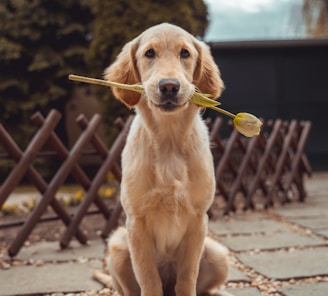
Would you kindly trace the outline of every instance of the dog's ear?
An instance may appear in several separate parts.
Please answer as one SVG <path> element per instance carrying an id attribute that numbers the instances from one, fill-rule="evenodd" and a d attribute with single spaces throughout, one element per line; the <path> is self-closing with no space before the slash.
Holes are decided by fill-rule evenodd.
<path id="1" fill-rule="evenodd" d="M 220 72 L 218 67 L 215 62 L 211 54 L 209 47 L 203 42 L 196 40 L 194 44 L 198 52 L 198 59 L 196 67 L 194 74 L 194 80 L 193 82 L 199 91 L 206 94 L 211 94 L 214 99 L 219 98 L 224 88 L 224 84 L 220 76 Z"/>
<path id="2" fill-rule="evenodd" d="M 106 80 L 120 83 L 125 84 L 136 84 L 140 82 L 140 77 L 137 69 L 136 62 L 136 58 L 135 54 L 139 44 L 139 38 L 137 37 L 125 45 L 122 50 L 117 57 L 113 64 L 112 64 L 106 69 L 104 73 L 104 77 Z M 122 101 L 126 105 L 130 108 L 134 106 L 139 102 L 140 98 L 140 94 L 136 92 L 122 89 L 118 88 L 112 88 L 115 97 Z"/>

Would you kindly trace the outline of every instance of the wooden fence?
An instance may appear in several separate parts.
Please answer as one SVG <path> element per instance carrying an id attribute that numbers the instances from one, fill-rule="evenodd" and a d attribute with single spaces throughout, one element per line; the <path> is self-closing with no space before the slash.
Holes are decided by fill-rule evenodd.
<path id="1" fill-rule="evenodd" d="M 212 151 L 216 169 L 217 195 L 222 197 L 226 203 L 225 214 L 236 210 L 236 205 L 237 195 L 243 198 L 242 204 L 239 197 L 238 203 L 242 205 L 244 210 L 249 209 L 254 209 L 257 203 L 266 208 L 273 206 L 274 202 L 278 202 L 282 204 L 295 200 L 304 201 L 306 196 L 304 185 L 304 174 L 311 175 L 311 167 L 304 152 L 304 148 L 311 128 L 311 122 L 297 122 L 295 119 L 290 122 L 279 120 L 265 122 L 261 136 L 246 139 L 239 134 L 236 129 L 232 129 L 230 136 L 226 139 L 220 138 L 220 130 L 222 126 L 222 118 L 217 118 L 211 129 L 210 137 L 213 146 Z"/>
<path id="2" fill-rule="evenodd" d="M 1 124 L 0 127 L 0 143 L 6 151 L 6 157 L 17 163 L 0 187 L 0 208 L 24 177 L 41 193 L 42 197 L 24 222 L 15 239 L 9 247 L 8 252 L 11 257 L 16 255 L 46 210 L 49 205 L 67 227 L 60 240 L 60 246 L 65 249 L 74 235 L 81 244 L 86 244 L 87 238 L 80 227 L 80 223 L 92 204 L 96 206 L 104 219 L 104 225 L 101 235 L 106 238 L 116 226 L 122 210 L 121 204 L 118 200 L 112 210 L 108 208 L 102 199 L 98 196 L 98 192 L 104 181 L 108 172 L 112 172 L 119 183 L 121 179 L 120 157 L 133 117 L 129 117 L 126 122 L 121 122 L 119 134 L 109 150 L 96 133 L 100 123 L 100 115 L 94 115 L 89 122 L 82 114 L 76 120 L 81 129 L 81 133 L 70 151 L 65 147 L 54 131 L 61 115 L 53 109 L 46 118 L 37 112 L 32 118 L 32 122 L 39 128 L 25 150 L 21 150 Z M 243 198 L 243 209 L 250 209 L 256 207 L 259 202 L 265 207 L 270 207 L 277 201 L 283 203 L 295 200 L 304 201 L 306 195 L 304 187 L 304 174 L 311 174 L 311 168 L 304 153 L 304 149 L 311 126 L 311 122 L 285 122 L 280 119 L 266 122 L 264 130 L 261 136 L 248 139 L 241 136 L 235 129 L 231 128 L 230 136 L 224 140 L 219 134 L 223 123 L 222 119 L 218 118 L 210 126 L 210 134 L 216 171 L 217 187 L 216 195 L 226 202 L 224 214 L 237 210 L 237 201 Z M 77 184 L 81 185 L 85 191 L 85 196 L 72 217 L 68 214 L 65 208 L 55 197 L 59 189 L 67 181 L 68 176 L 72 176 Z M 52 151 L 60 160 L 60 166 L 48 183 L 34 166 L 34 162 L 44 146 L 51 147 Z M 92 180 L 87 175 L 79 164 L 79 160 L 85 149 L 86 143 L 91 143 L 95 152 L 104 160 Z M 263 199 L 256 199 L 259 195 Z"/>

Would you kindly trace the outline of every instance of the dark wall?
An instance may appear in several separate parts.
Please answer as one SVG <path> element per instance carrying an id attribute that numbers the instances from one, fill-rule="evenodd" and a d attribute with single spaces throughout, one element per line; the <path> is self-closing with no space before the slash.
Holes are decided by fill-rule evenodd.
<path id="1" fill-rule="evenodd" d="M 271 41 L 216 43 L 210 44 L 213 55 L 220 69 L 226 88 L 220 100 L 223 108 L 236 113 L 243 111 L 253 113 L 259 117 L 270 119 L 280 118 L 285 119 L 312 120 L 313 126 L 306 147 L 306 151 L 309 157 L 313 169 L 328 169 L 328 40 L 296 40 L 294 41 Z M 211 117 L 215 114 L 210 112 Z"/>

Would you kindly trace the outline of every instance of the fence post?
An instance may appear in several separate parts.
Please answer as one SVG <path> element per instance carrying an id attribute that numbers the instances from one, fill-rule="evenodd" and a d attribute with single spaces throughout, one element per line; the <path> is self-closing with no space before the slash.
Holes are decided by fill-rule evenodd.
<path id="1" fill-rule="evenodd" d="M 68 158 L 69 152 L 56 134 L 52 132 L 49 138 L 49 145 L 56 151 L 58 155 L 61 159 L 63 161 Z M 80 183 L 86 191 L 90 186 L 91 182 L 88 177 L 77 163 L 73 168 L 71 172 L 76 181 Z M 107 218 L 110 216 L 110 212 L 105 205 L 101 199 L 96 195 L 95 203 L 103 215 Z M 33 116 L 32 121 L 39 126 L 43 125 L 44 120 L 43 116 L 39 113 L 37 113 Z"/>
<path id="2" fill-rule="evenodd" d="M 101 234 L 103 238 L 106 238 L 113 229 L 117 227 L 118 221 L 119 218 L 123 209 L 120 200 L 118 200 L 110 216 L 107 221 L 105 226 Z M 97 135 L 91 139 L 91 142 L 103 159 L 107 159 L 106 158 L 108 154 L 108 150 Z M 115 161 L 111 169 L 111 170 L 114 175 L 119 182 L 121 182 L 121 170 Z M 77 119 L 77 121 L 81 128 L 85 129 L 89 123 L 84 115 L 80 115 Z M 124 124 L 123 120 L 119 118 L 115 122 L 116 126 L 118 126 L 122 129 L 124 128 Z"/>
<path id="3" fill-rule="evenodd" d="M 286 135 L 283 140 L 283 142 L 282 149 L 277 161 L 274 174 L 271 181 L 271 186 L 268 194 L 268 198 L 266 206 L 272 206 L 273 204 L 273 196 L 277 186 L 283 186 L 279 184 L 278 184 L 283 172 L 284 165 L 286 164 L 286 159 L 291 142 L 294 134 L 297 127 L 297 122 L 296 120 L 292 120 L 290 124 L 289 123 L 288 131 Z"/>
<path id="4" fill-rule="evenodd" d="M 280 129 L 282 125 L 282 121 L 279 119 L 274 122 L 274 124 L 272 130 L 268 139 L 266 143 L 264 152 L 262 156 L 260 158 L 257 168 L 256 173 L 248 189 L 248 191 L 246 199 L 246 204 L 252 206 L 250 207 L 254 208 L 254 205 L 252 201 L 252 198 L 255 192 L 258 187 L 258 183 L 261 182 L 266 172 L 265 171 L 267 165 L 268 167 L 268 160 L 272 151 L 272 149 L 276 142 L 279 135 Z"/>
<path id="5" fill-rule="evenodd" d="M 120 155 L 123 148 L 125 144 L 125 140 L 127 136 L 133 118 L 130 116 L 126 123 L 124 128 L 119 135 L 113 145 L 109 152 L 105 161 L 101 167 L 98 171 L 86 195 L 79 208 L 79 210 L 73 218 L 71 223 L 64 233 L 60 242 L 61 247 L 63 248 L 67 247 L 80 222 L 91 203 L 93 198 L 97 192 L 103 181 L 106 174 L 111 168 L 114 162 Z"/>
<path id="6" fill-rule="evenodd" d="M 46 141 L 50 133 L 54 129 L 58 122 L 61 116 L 58 112 L 53 110 L 49 114 L 44 124 L 38 131 L 35 135 L 26 149 L 23 155 L 15 167 L 8 176 L 0 188 L 0 208 L 9 195 L 19 183 L 21 179 L 24 175 L 29 166 L 31 165 L 37 154 Z M 6 135 L 2 134 L 2 138 Z M 2 128 L 2 133 L 4 130 Z"/>
<path id="7" fill-rule="evenodd" d="M 286 189 L 288 190 L 291 186 L 294 180 L 299 192 L 299 199 L 300 201 L 304 201 L 306 196 L 306 193 L 303 184 L 303 174 L 301 166 L 303 161 L 302 157 L 304 157 L 303 151 L 312 125 L 311 122 L 304 122 L 300 124 L 300 135 L 297 139 L 297 147 L 296 147 L 294 156 L 292 162 L 291 167 L 286 184 Z M 309 169 L 310 168 L 306 167 L 307 172 L 310 173 Z"/>
<path id="8" fill-rule="evenodd" d="M 17 236 L 10 248 L 10 253 L 14 255 L 17 254 L 23 243 L 31 232 L 48 205 L 54 197 L 57 190 L 63 183 L 79 157 L 85 145 L 89 140 L 92 136 L 99 125 L 100 121 L 100 116 L 94 116 L 90 123 L 88 129 L 82 134 L 74 145 L 69 154 L 67 158 L 57 172 L 49 184 L 49 185 L 41 200 L 37 205 Z M 84 244 L 87 242 L 85 237 L 79 241 Z"/>
<path id="9" fill-rule="evenodd" d="M 6 137 L 2 137 L 2 142 L 9 155 L 18 163 L 23 155 L 22 151 L 19 148 L 6 131 L 0 126 L 2 136 L 3 134 Z M 43 194 L 47 188 L 47 184 L 46 182 L 35 169 L 33 166 L 29 166 L 26 172 L 27 176 L 31 183 L 35 185 L 39 192 Z M 70 221 L 71 221 L 69 216 L 65 210 L 61 205 L 56 199 L 52 199 L 50 204 L 53 209 L 57 214 L 59 218 L 63 221 L 65 225 L 69 225 Z M 79 229 L 76 234 L 77 238 L 83 240 L 83 234 Z M 14 256 L 17 254 L 11 252 L 9 248 L 9 256 Z"/>
<path id="10" fill-rule="evenodd" d="M 227 210 L 235 209 L 234 208 L 233 202 L 235 197 L 235 196 L 239 190 L 242 185 L 242 181 L 244 176 L 245 176 L 247 167 L 250 161 L 250 159 L 258 143 L 259 136 L 255 137 L 254 137 L 248 141 L 247 149 L 240 166 L 238 172 L 237 176 L 233 184 L 233 185 L 229 191 L 228 195 L 228 199 Z"/>

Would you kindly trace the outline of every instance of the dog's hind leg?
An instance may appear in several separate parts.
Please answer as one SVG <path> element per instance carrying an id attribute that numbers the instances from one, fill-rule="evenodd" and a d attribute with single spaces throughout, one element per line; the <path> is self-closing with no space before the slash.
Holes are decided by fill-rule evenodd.
<path id="1" fill-rule="evenodd" d="M 217 242 L 206 236 L 203 254 L 201 259 L 199 273 L 197 281 L 197 296 L 214 295 L 219 295 L 217 294 L 212 294 L 210 290 L 217 288 L 224 283 L 228 275 L 228 250 L 223 246 Z"/>
<path id="2" fill-rule="evenodd" d="M 107 261 L 109 271 L 112 277 L 113 285 L 116 290 L 123 296 L 140 296 L 140 289 L 138 284 L 135 278 L 130 257 L 127 240 L 127 233 L 125 228 L 120 227 L 113 233 L 108 243 L 110 257 Z"/>

